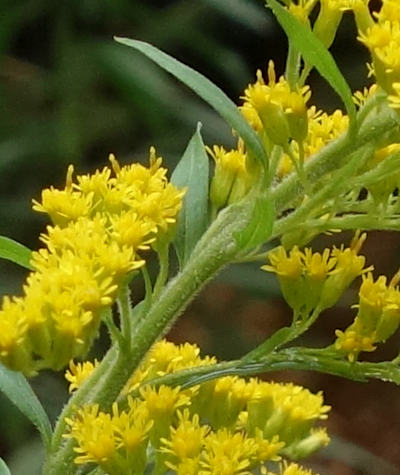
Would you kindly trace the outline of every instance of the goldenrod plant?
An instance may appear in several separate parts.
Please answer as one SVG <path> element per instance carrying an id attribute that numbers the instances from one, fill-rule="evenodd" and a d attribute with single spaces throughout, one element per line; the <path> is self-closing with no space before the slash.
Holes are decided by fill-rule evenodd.
<path id="1" fill-rule="evenodd" d="M 383 0 L 378 11 L 371 14 L 368 0 L 267 0 L 267 4 L 288 36 L 289 48 L 285 73 L 279 76 L 272 60 L 266 60 L 266 71 L 259 70 L 236 104 L 202 75 L 150 45 L 133 39 L 115 38 L 121 44 L 137 50 L 187 85 L 219 112 L 233 130 L 237 146 L 230 151 L 219 145 L 204 146 L 199 126 L 170 178 L 155 148 L 150 149 L 148 166 L 137 164 L 122 165 L 111 153 L 108 165 L 92 174 L 79 175 L 69 166 L 64 189 L 48 188 L 33 203 L 34 210 L 49 215 L 50 223 L 40 238 L 43 247 L 34 253 L 8 238 L 1 238 L 1 255 L 30 269 L 20 296 L 4 297 L 0 314 L 0 388 L 39 429 L 46 452 L 44 475 L 98 474 L 119 475 L 164 474 L 199 475 L 313 475 L 301 461 L 330 442 L 323 424 L 330 409 L 321 392 L 313 393 L 301 386 L 258 379 L 255 375 L 285 369 L 319 371 L 359 381 L 375 378 L 400 384 L 400 358 L 377 362 L 364 361 L 362 356 L 386 342 L 400 326 L 400 271 L 391 277 L 377 276 L 361 252 L 368 230 L 400 230 L 400 120 L 398 115 L 400 100 L 400 9 L 397 1 Z M 162 338 L 205 284 L 230 263 L 258 262 L 262 270 L 276 274 L 283 296 L 292 310 L 292 321 L 237 361 L 221 361 L 203 354 L 195 344 L 174 344 Z M 359 40 L 372 54 L 367 74 L 371 84 L 362 91 L 352 92 L 329 51 L 343 15 L 354 14 Z M 346 328 L 338 328 L 327 347 L 298 346 L 296 342 L 326 309 L 333 307 L 354 281 L 360 285 L 352 323 Z M 65 371 L 71 396 L 53 428 L 26 379 L 43 370 Z M 328 114 L 312 105 L 312 90 L 305 82 L 314 67 L 342 99 L 344 108 Z M 352 242 L 314 253 L 309 243 L 322 232 L 354 231 Z M 102 324 L 107 327 L 112 345 L 101 360 L 85 360 Z M 132 307 L 130 285 L 133 279 L 144 279 L 145 299 Z M 153 280 L 147 268 L 150 253 L 158 255 L 158 274 Z M 174 274 L 169 264 L 174 249 L 179 268 Z M 210 178 L 209 158 L 215 163 Z"/>

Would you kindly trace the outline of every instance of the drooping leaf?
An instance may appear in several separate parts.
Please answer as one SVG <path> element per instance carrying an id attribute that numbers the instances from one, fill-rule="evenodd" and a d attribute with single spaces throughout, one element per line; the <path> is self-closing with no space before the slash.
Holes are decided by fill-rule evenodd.
<path id="1" fill-rule="evenodd" d="M 266 0 L 268 4 L 292 43 L 301 53 L 306 61 L 311 65 L 315 67 L 337 93 L 341 97 L 351 121 L 354 121 L 356 112 L 355 106 L 352 99 L 351 89 L 340 71 L 332 55 L 319 39 L 303 24 L 299 21 L 275 0 Z"/>
<path id="2" fill-rule="evenodd" d="M 186 187 L 186 193 L 183 201 L 183 205 L 179 215 L 177 229 L 174 244 L 181 267 L 184 266 L 192 251 L 199 239 L 207 228 L 208 222 L 208 198 L 209 176 L 209 160 L 206 153 L 200 132 L 201 124 L 198 124 L 197 129 L 175 169 L 171 177 L 171 182 L 180 187 Z"/>
<path id="3" fill-rule="evenodd" d="M 263 194 L 257 197 L 253 206 L 251 219 L 245 229 L 235 233 L 234 236 L 237 244 L 240 249 L 244 251 L 265 243 L 271 234 L 275 217 L 275 209 L 273 203 L 269 198 L 267 194 Z"/>
<path id="4" fill-rule="evenodd" d="M 0 458 L 0 475 L 11 475 L 11 473 L 8 467 L 2 458 Z"/>
<path id="5" fill-rule="evenodd" d="M 188 86 L 215 109 L 234 130 L 236 130 L 243 140 L 248 152 L 259 159 L 262 163 L 266 164 L 267 160 L 264 149 L 257 135 L 244 118 L 233 101 L 219 88 L 208 79 L 196 71 L 153 46 L 147 43 L 141 41 L 124 38 L 115 37 L 116 41 L 139 51 Z"/>
<path id="6" fill-rule="evenodd" d="M 30 264 L 31 252 L 28 248 L 21 244 L 9 238 L 0 235 L 0 258 L 2 258 L 13 262 L 21 266 L 31 270 L 32 268 Z"/>
<path id="7" fill-rule="evenodd" d="M 43 442 L 47 447 L 50 442 L 52 431 L 50 421 L 41 404 L 26 379 L 21 373 L 10 370 L 0 363 L 0 389 L 36 427 L 40 432 Z"/>

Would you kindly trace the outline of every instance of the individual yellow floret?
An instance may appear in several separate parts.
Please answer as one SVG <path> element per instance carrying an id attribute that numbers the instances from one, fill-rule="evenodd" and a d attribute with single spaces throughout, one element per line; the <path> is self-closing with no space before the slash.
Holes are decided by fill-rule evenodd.
<path id="1" fill-rule="evenodd" d="M 250 168 L 249 159 L 244 149 L 243 143 L 239 141 L 238 149 L 227 150 L 220 146 L 214 146 L 212 149 L 207 147 L 207 151 L 215 161 L 215 167 L 210 189 L 210 200 L 216 211 L 227 205 L 238 201 L 246 195 L 250 189 L 256 177 L 254 173 L 250 172 Z"/>
<path id="2" fill-rule="evenodd" d="M 336 330 L 335 334 L 337 338 L 335 342 L 335 349 L 346 354 L 350 362 L 355 362 L 360 352 L 372 352 L 377 348 L 374 344 L 375 336 L 374 334 L 367 336 L 361 334 L 356 330 L 349 327 L 346 331 Z"/>
<path id="3" fill-rule="evenodd" d="M 69 383 L 69 391 L 70 393 L 79 388 L 86 379 L 91 375 L 93 371 L 99 364 L 96 358 L 93 363 L 89 361 L 87 361 L 80 363 L 75 363 L 72 359 L 69 364 L 69 369 L 65 373 L 65 378 Z"/>
<path id="4" fill-rule="evenodd" d="M 190 392 L 181 391 L 179 387 L 173 388 L 163 385 L 156 389 L 150 386 L 145 386 L 139 389 L 140 395 L 144 402 L 149 413 L 149 417 L 154 423 L 150 433 L 150 439 L 153 445 L 158 448 L 160 444 L 160 439 L 167 436 L 172 422 L 177 410 L 190 404 Z"/>
<path id="5" fill-rule="evenodd" d="M 244 433 L 232 433 L 225 429 L 221 429 L 216 432 L 210 433 L 205 440 L 205 446 L 202 458 L 200 462 L 202 469 L 201 473 L 205 475 L 231 475 L 252 473 L 247 471 L 252 465 L 257 453 L 257 445 L 254 439 L 246 437 Z"/>
<path id="6" fill-rule="evenodd" d="M 206 425 L 201 425 L 199 421 L 199 414 L 191 415 L 188 409 L 184 409 L 183 412 L 178 411 L 178 421 L 176 427 L 171 427 L 169 436 L 161 439 L 162 445 L 161 452 L 167 455 L 167 459 L 166 464 L 169 468 L 174 469 L 187 459 L 198 459 L 203 448 L 205 438 L 210 431 L 210 427 Z"/>
<path id="7" fill-rule="evenodd" d="M 271 60 L 268 65 L 268 84 L 266 84 L 260 70 L 257 71 L 257 79 L 254 84 L 250 84 L 246 89 L 243 95 L 245 115 L 249 116 L 249 108 L 248 103 L 256 111 L 263 126 L 264 131 L 273 144 L 282 145 L 286 145 L 290 137 L 300 142 L 307 136 L 307 111 L 306 104 L 311 95 L 310 87 L 305 86 L 298 90 L 292 90 L 286 80 L 281 76 L 277 83 L 274 66 Z"/>
<path id="8" fill-rule="evenodd" d="M 119 456 L 120 473 L 129 473 L 140 474 L 144 472 L 147 464 L 147 457 L 146 453 L 150 431 L 153 425 L 153 421 L 149 418 L 149 414 L 146 405 L 143 401 L 128 398 L 128 406 L 127 410 L 119 411 L 117 404 L 114 402 L 112 413 L 112 421 L 114 428 L 115 438 L 118 444 L 120 458 Z"/>

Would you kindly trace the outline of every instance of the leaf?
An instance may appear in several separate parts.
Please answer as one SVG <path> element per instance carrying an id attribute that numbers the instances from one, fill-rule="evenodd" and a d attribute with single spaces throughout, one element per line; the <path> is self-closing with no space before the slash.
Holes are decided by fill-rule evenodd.
<path id="1" fill-rule="evenodd" d="M 2 458 L 0 458 L 0 475 L 11 475 L 11 473 L 8 467 Z"/>
<path id="2" fill-rule="evenodd" d="M 275 217 L 275 211 L 273 203 L 267 194 L 258 195 L 254 204 L 250 221 L 244 230 L 234 233 L 235 240 L 239 248 L 244 251 L 265 243 L 271 234 Z"/>
<path id="3" fill-rule="evenodd" d="M 40 433 L 45 446 L 49 445 L 52 433 L 51 425 L 47 415 L 38 399 L 26 379 L 21 373 L 10 370 L 0 363 L 0 389 L 36 427 Z"/>
<path id="4" fill-rule="evenodd" d="M 139 51 L 182 82 L 190 88 L 215 109 L 234 130 L 238 132 L 245 144 L 247 151 L 265 164 L 267 163 L 267 158 L 263 147 L 256 133 L 242 115 L 235 104 L 224 92 L 208 79 L 196 71 L 153 46 L 145 42 L 124 38 L 114 37 L 116 41 Z"/>
<path id="5" fill-rule="evenodd" d="M 0 258 L 2 258 L 13 262 L 21 266 L 31 270 L 32 268 L 30 264 L 31 250 L 19 243 L 9 238 L 0 235 Z"/>
<path id="6" fill-rule="evenodd" d="M 335 60 L 331 54 L 323 44 L 306 26 L 301 23 L 291 14 L 275 0 L 266 0 L 271 9 L 286 33 L 289 39 L 301 53 L 306 61 L 316 68 L 323 78 L 324 77 L 341 98 L 345 106 L 350 119 L 354 122 L 356 113 L 356 109 L 352 99 L 352 95 L 351 90 L 336 64 Z"/>
<path id="7" fill-rule="evenodd" d="M 199 123 L 196 131 L 188 145 L 181 159 L 177 165 L 171 177 L 171 182 L 179 187 L 187 187 L 186 193 L 183 201 L 183 205 L 179 215 L 176 235 L 174 243 L 181 268 L 184 266 L 196 244 L 207 228 L 208 224 L 208 198 L 209 176 L 209 160 L 207 156 L 200 132 L 201 124 Z"/>

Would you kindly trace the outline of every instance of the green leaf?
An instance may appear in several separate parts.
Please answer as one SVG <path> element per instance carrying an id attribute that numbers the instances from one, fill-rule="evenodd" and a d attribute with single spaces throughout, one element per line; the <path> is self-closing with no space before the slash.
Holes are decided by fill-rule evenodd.
<path id="1" fill-rule="evenodd" d="M 266 0 L 287 35 L 289 39 L 301 53 L 306 61 L 317 69 L 323 78 L 324 77 L 341 98 L 346 108 L 348 114 L 351 121 L 354 122 L 356 113 L 356 109 L 352 99 L 352 95 L 351 90 L 336 64 L 334 58 L 323 44 L 305 25 L 300 22 L 275 0 Z"/>
<path id="2" fill-rule="evenodd" d="M 253 206 L 251 219 L 246 227 L 241 231 L 234 233 L 235 240 L 239 248 L 244 251 L 254 248 L 266 242 L 271 234 L 275 217 L 275 209 L 273 203 L 267 194 L 263 194 L 258 196 L 257 196 Z"/>
<path id="3" fill-rule="evenodd" d="M 184 266 L 196 244 L 207 228 L 208 224 L 208 198 L 209 176 L 209 160 L 207 156 L 200 132 L 201 124 L 199 123 L 196 131 L 188 145 L 181 159 L 177 165 L 171 177 L 171 182 L 179 187 L 187 187 L 186 193 L 183 201 L 183 205 L 178 218 L 177 230 L 174 242 L 175 247 L 181 268 Z"/>
<path id="4" fill-rule="evenodd" d="M 145 42 L 124 38 L 115 37 L 116 41 L 139 51 L 181 81 L 195 92 L 215 109 L 234 130 L 240 135 L 244 142 L 248 152 L 259 159 L 262 163 L 266 164 L 267 162 L 265 151 L 257 135 L 244 118 L 233 101 L 219 88 L 207 78 L 191 68 L 153 46 Z"/>
<path id="5" fill-rule="evenodd" d="M 19 243 L 9 238 L 0 235 L 0 258 L 2 258 L 13 262 L 21 266 L 31 270 L 32 268 L 30 264 L 31 250 Z"/>
<path id="6" fill-rule="evenodd" d="M 26 379 L 21 373 L 10 370 L 0 363 L 0 389 L 36 427 L 40 433 L 45 446 L 49 446 L 52 433 L 51 424 L 41 404 Z"/>
<path id="7" fill-rule="evenodd" d="M 8 467 L 2 458 L 0 458 L 0 475 L 11 475 L 11 473 Z"/>

